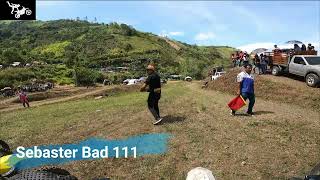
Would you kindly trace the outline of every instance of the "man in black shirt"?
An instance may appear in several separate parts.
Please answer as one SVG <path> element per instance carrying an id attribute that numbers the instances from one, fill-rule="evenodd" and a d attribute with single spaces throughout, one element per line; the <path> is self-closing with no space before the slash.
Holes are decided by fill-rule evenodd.
<path id="1" fill-rule="evenodd" d="M 145 84 L 143 86 L 140 91 L 146 91 L 146 89 L 149 93 L 148 100 L 148 108 L 154 117 L 155 118 L 155 122 L 153 124 L 155 125 L 161 122 L 162 120 L 162 118 L 160 116 L 158 103 L 161 97 L 161 83 L 160 76 L 155 72 L 155 68 L 154 65 L 148 65 L 147 69 L 148 77 L 146 80 Z"/>

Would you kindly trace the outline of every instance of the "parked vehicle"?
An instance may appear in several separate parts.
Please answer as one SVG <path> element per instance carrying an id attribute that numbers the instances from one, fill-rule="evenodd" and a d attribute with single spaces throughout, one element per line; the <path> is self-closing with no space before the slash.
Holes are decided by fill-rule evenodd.
<path id="1" fill-rule="evenodd" d="M 133 85 L 138 83 L 138 79 L 131 79 L 129 80 L 127 85 Z"/>
<path id="2" fill-rule="evenodd" d="M 220 71 L 222 72 L 216 72 L 215 74 L 211 76 L 211 80 L 215 80 L 222 76 L 222 75 L 226 73 L 225 71 Z"/>
<path id="3" fill-rule="evenodd" d="M 124 85 L 127 85 L 128 84 L 130 79 L 125 79 L 123 82 Z"/>
<path id="4" fill-rule="evenodd" d="M 138 80 L 138 82 L 140 82 L 144 83 L 146 81 L 147 77 L 140 77 Z"/>
<path id="5" fill-rule="evenodd" d="M 271 57 L 272 61 L 271 62 L 272 74 L 276 76 L 286 73 L 293 74 L 302 77 L 304 77 L 307 85 L 311 87 L 313 87 L 317 86 L 320 82 L 320 56 L 317 56 L 317 51 L 304 51 L 306 52 L 295 53 L 297 54 L 279 53 L 266 54 Z"/>
<path id="6" fill-rule="evenodd" d="M 183 75 L 170 75 L 169 78 L 171 80 L 181 80 L 182 76 Z"/>
<path id="7" fill-rule="evenodd" d="M 54 85 L 52 84 L 54 83 L 48 82 L 44 83 L 36 83 L 26 84 L 20 87 L 27 92 L 31 92 L 46 91 L 53 88 Z"/>
<path id="8" fill-rule="evenodd" d="M 6 87 L 2 89 L 1 88 L 1 93 L 4 97 L 8 97 L 13 96 L 15 95 L 14 90 L 10 87 Z"/>
<path id="9" fill-rule="evenodd" d="M 192 81 L 192 77 L 188 76 L 186 78 L 185 76 L 185 81 L 191 82 Z"/>
<path id="10" fill-rule="evenodd" d="M 161 84 L 166 84 L 168 82 L 166 81 L 168 80 L 164 79 L 159 80 L 161 81 Z"/>

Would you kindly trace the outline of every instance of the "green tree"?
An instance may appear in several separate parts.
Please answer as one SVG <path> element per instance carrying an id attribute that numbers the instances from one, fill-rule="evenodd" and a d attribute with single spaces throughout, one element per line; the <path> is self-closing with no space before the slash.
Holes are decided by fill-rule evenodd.
<path id="1" fill-rule="evenodd" d="M 82 67 L 76 67 L 75 70 L 74 75 L 74 79 L 77 87 L 78 86 L 91 86 L 95 85 L 97 78 L 100 77 L 98 72 L 94 70 L 88 68 Z"/>
<path id="2" fill-rule="evenodd" d="M 7 48 L 9 49 L 5 49 L 2 53 L 3 62 L 5 65 L 9 65 L 13 63 L 14 62 L 19 61 L 20 63 L 23 59 L 22 60 L 21 56 L 16 48 Z"/>

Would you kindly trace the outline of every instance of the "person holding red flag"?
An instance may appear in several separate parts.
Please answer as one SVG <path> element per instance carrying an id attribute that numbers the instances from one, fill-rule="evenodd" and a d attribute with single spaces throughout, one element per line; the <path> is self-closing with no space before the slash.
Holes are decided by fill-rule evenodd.
<path id="1" fill-rule="evenodd" d="M 249 103 L 248 107 L 247 114 L 251 116 L 253 115 L 253 108 L 255 103 L 254 84 L 254 78 L 252 74 L 251 73 L 252 69 L 252 65 L 250 64 L 245 64 L 244 67 L 244 71 L 238 74 L 237 77 L 237 81 L 239 84 L 239 88 L 237 92 L 238 95 L 243 98 L 244 102 L 245 101 L 248 99 L 249 99 Z M 231 112 L 232 115 L 235 115 L 236 111 L 235 109 L 232 109 Z"/>

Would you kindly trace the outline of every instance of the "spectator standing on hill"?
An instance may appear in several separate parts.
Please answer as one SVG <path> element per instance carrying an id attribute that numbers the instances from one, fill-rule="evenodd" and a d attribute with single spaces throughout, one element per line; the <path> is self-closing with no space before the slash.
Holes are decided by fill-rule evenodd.
<path id="1" fill-rule="evenodd" d="M 260 67 L 261 63 L 260 65 L 260 59 L 258 55 L 259 54 L 255 54 L 254 58 L 253 62 L 254 60 L 254 64 L 255 66 L 253 70 L 255 74 L 256 73 L 260 74 Z M 258 69 L 258 72 L 255 71 Z"/>
<path id="2" fill-rule="evenodd" d="M 236 57 L 233 53 L 231 57 L 231 58 L 233 65 L 233 67 L 236 67 Z"/>
<path id="3" fill-rule="evenodd" d="M 260 63 L 259 70 L 259 74 L 263 74 L 263 60 L 264 58 L 262 52 L 259 56 Z"/>
<path id="4" fill-rule="evenodd" d="M 264 56 L 261 56 L 261 66 L 262 74 L 266 74 L 267 66 L 267 59 L 266 55 L 262 55 Z"/>
<path id="5" fill-rule="evenodd" d="M 239 54 L 240 62 L 239 67 L 243 65 L 243 62 L 244 54 L 241 50 Z"/>
<path id="6" fill-rule="evenodd" d="M 247 114 L 251 116 L 255 113 L 253 113 L 253 108 L 255 103 L 254 84 L 254 78 L 251 73 L 252 69 L 252 65 L 250 64 L 246 65 L 244 65 L 244 71 L 243 71 L 237 75 L 237 81 L 239 85 L 238 87 L 237 94 L 243 96 L 241 97 L 245 100 L 249 99 L 249 104 L 247 112 Z M 230 114 L 235 115 L 236 111 L 232 110 Z"/>
<path id="7" fill-rule="evenodd" d="M 25 108 L 26 106 L 27 104 L 27 107 L 30 107 L 28 97 L 26 93 L 23 89 L 19 88 L 18 93 L 19 99 L 21 103 L 22 103 Z"/>
<path id="8" fill-rule="evenodd" d="M 162 121 L 162 117 L 161 119 L 159 109 L 158 103 L 161 97 L 161 82 L 159 74 L 155 72 L 155 66 L 151 64 L 147 66 L 147 70 L 148 76 L 143 87 L 141 87 L 140 91 L 146 91 L 146 89 L 149 93 L 148 100 L 148 108 L 155 120 L 153 123 L 155 125 L 161 122 Z"/>
<path id="9" fill-rule="evenodd" d="M 243 65 L 248 64 L 249 64 L 249 56 L 247 52 L 245 52 L 244 55 L 243 61 Z"/>
<path id="10" fill-rule="evenodd" d="M 240 66 L 240 56 L 238 50 L 236 53 L 236 65 L 239 66 Z"/>

